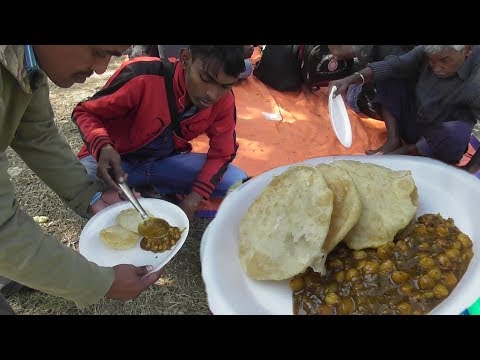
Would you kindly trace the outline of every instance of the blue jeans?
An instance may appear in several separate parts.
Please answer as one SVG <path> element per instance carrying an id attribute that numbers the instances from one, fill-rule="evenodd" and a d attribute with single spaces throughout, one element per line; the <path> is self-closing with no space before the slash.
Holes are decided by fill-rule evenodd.
<path id="1" fill-rule="evenodd" d="M 240 74 L 239 79 L 241 80 L 245 79 L 251 75 L 253 74 L 253 65 L 251 60 L 250 59 L 246 59 L 244 60 L 245 64 L 245 70 Z"/>
<path id="2" fill-rule="evenodd" d="M 203 166 L 206 160 L 206 154 L 196 153 L 185 153 L 160 159 L 148 159 L 141 161 L 122 161 L 121 165 L 123 170 L 128 174 L 128 183 L 130 187 L 136 187 L 149 185 L 153 186 L 158 193 L 163 194 L 190 194 L 192 186 Z M 217 185 L 212 195 L 213 198 L 224 198 L 229 188 L 235 183 L 246 178 L 247 174 L 239 168 L 230 163 L 222 179 Z M 97 162 L 92 156 L 88 156 L 80 160 L 85 167 L 90 178 L 96 179 Z"/>

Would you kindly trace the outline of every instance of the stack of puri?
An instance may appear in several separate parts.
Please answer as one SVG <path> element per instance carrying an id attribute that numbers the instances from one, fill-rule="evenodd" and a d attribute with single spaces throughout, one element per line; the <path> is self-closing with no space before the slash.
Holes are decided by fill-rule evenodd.
<path id="1" fill-rule="evenodd" d="M 351 249 L 375 248 L 394 240 L 395 236 L 404 231 L 414 222 L 418 204 L 418 196 L 415 183 L 409 170 L 396 171 L 374 164 L 348 160 L 340 160 L 332 163 L 313 166 L 302 165 L 292 166 L 280 175 L 273 178 L 270 183 L 251 205 L 240 223 L 239 254 L 241 266 L 249 277 L 258 280 L 284 280 L 303 272 L 309 267 L 322 274 L 326 273 L 325 264 L 327 255 L 342 241 Z"/>
<path id="2" fill-rule="evenodd" d="M 138 226 L 142 220 L 140 214 L 135 209 L 131 208 L 120 211 L 116 218 L 116 224 L 100 231 L 100 238 L 107 247 L 119 250 L 125 250 L 134 247 L 137 242 L 143 237 L 138 234 Z M 147 212 L 148 216 L 153 216 L 148 210 Z"/>

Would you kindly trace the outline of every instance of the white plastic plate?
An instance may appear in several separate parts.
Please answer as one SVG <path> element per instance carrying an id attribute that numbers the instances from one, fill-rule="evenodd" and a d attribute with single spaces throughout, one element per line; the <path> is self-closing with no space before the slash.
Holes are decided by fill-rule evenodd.
<path id="1" fill-rule="evenodd" d="M 290 290 L 288 281 L 258 281 L 250 279 L 244 272 L 240 264 L 238 252 L 239 226 L 241 220 L 251 204 L 273 178 L 286 170 L 290 166 L 283 166 L 264 173 L 250 180 L 229 194 L 222 203 L 215 218 L 209 226 L 202 239 L 201 252 L 202 275 L 206 288 L 210 310 L 215 314 L 293 314 L 292 294 Z M 452 314 L 457 315 L 476 301 L 480 296 L 480 222 L 478 218 L 478 208 L 480 204 L 480 181 L 473 175 L 438 161 L 426 158 L 396 155 L 381 155 L 379 156 L 348 156 L 326 157 L 310 159 L 302 163 L 314 165 L 321 163 L 330 163 L 336 160 L 345 159 L 373 163 L 396 170 L 411 170 L 418 190 L 419 200 L 417 216 L 427 213 L 439 213 L 445 218 L 452 217 L 457 227 L 472 239 L 474 255 L 464 276 L 450 295 L 429 314 Z"/>
<path id="2" fill-rule="evenodd" d="M 188 236 L 189 228 L 189 222 L 185 213 L 177 206 L 164 200 L 148 198 L 140 198 L 139 201 L 146 211 L 150 211 L 154 216 L 166 220 L 171 226 L 175 226 L 181 229 L 185 228 L 180 239 L 173 248 L 164 252 L 156 253 L 141 249 L 140 245 L 140 241 L 132 248 L 124 250 L 118 250 L 107 247 L 99 237 L 99 233 L 103 229 L 116 224 L 116 218 L 120 211 L 134 207 L 128 202 L 121 202 L 108 207 L 93 216 L 87 223 L 80 236 L 79 245 L 79 250 L 81 254 L 91 261 L 101 266 L 113 266 L 119 264 L 132 264 L 137 266 L 152 265 L 155 272 L 166 265 L 180 249 Z"/>
<path id="3" fill-rule="evenodd" d="M 341 95 L 337 95 L 334 99 L 333 94 L 336 90 L 336 86 L 333 86 L 331 91 L 329 95 L 328 104 L 330 119 L 332 128 L 336 136 L 342 145 L 347 148 L 351 147 L 352 143 L 352 133 L 350 120 L 343 99 Z"/>

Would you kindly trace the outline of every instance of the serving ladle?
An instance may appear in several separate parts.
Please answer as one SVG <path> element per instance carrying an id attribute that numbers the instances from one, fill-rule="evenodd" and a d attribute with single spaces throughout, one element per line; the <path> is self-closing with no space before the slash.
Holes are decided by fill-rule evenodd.
<path id="1" fill-rule="evenodd" d="M 168 231 L 170 227 L 167 221 L 159 218 L 149 216 L 139 202 L 128 185 L 124 182 L 120 182 L 119 186 L 128 199 L 134 207 L 139 213 L 142 219 L 138 226 L 138 234 L 147 238 L 156 238 L 163 237 Z"/>

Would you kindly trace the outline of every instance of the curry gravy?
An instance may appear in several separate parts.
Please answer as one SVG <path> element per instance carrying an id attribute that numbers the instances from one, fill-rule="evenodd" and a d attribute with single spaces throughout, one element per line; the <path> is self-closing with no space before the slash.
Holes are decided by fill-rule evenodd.
<path id="1" fill-rule="evenodd" d="M 178 241 L 180 239 L 184 229 L 182 230 L 177 227 L 170 226 L 167 222 L 168 228 L 163 236 L 158 238 L 151 238 L 143 237 L 140 243 L 140 247 L 144 250 L 149 251 L 155 252 L 153 253 L 163 252 L 172 248 Z"/>
<path id="2" fill-rule="evenodd" d="M 428 214 L 419 217 L 411 233 L 404 237 L 375 249 L 351 250 L 341 243 L 328 255 L 326 267 L 327 271 L 325 276 L 316 273 L 310 268 L 290 280 L 290 286 L 293 292 L 294 314 L 317 314 L 321 315 L 342 314 L 426 314 L 444 300 L 452 291 L 465 273 L 473 255 L 472 242 L 468 236 L 460 232 L 452 219 L 445 220 L 440 215 Z"/>

